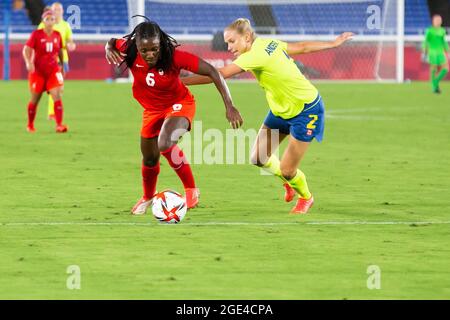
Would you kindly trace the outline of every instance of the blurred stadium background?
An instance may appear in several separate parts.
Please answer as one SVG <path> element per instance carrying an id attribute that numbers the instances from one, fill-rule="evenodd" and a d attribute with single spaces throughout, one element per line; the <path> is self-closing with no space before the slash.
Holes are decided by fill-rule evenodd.
<path id="1" fill-rule="evenodd" d="M 183 45 L 185 49 L 198 54 L 218 67 L 231 61 L 231 55 L 226 51 L 221 34 L 224 27 L 239 16 L 249 18 L 259 34 L 294 41 L 313 39 L 332 39 L 342 31 L 352 31 L 357 35 L 352 43 L 339 49 L 295 57 L 300 67 L 312 79 L 397 81 L 412 80 L 427 80 L 429 71 L 428 66 L 420 61 L 420 46 L 425 28 L 431 24 L 430 16 L 436 12 L 444 17 L 444 26 L 449 26 L 450 1 L 402 0 L 289 0 L 202 0 L 61 0 L 65 10 L 65 19 L 74 24 L 74 39 L 79 47 L 71 55 L 71 70 L 67 79 L 111 79 L 119 76 L 114 69 L 104 61 L 104 42 L 111 37 L 119 37 L 127 33 L 139 20 L 130 18 L 135 14 L 144 14 L 157 22 Z M 53 0 L 2 0 L 0 7 L 1 34 L 0 67 L 4 78 L 25 79 L 27 74 L 21 55 L 22 46 L 35 26 L 31 23 L 32 11 L 41 11 L 44 5 L 52 4 Z M 9 50 L 5 50 L 5 34 L 9 35 Z"/>

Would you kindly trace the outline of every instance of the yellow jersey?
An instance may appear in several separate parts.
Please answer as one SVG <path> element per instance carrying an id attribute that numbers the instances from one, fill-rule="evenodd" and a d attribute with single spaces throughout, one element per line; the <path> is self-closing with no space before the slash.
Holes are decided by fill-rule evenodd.
<path id="1" fill-rule="evenodd" d="M 318 90 L 311 83 L 301 72 L 293 60 L 287 53 L 287 43 L 279 40 L 271 39 L 256 38 L 254 41 L 250 50 L 240 55 L 233 63 L 246 71 L 251 71 L 256 78 L 259 84 L 265 91 L 267 100 L 270 108 L 273 114 L 284 119 L 289 119 L 298 115 L 303 109 L 305 104 L 313 102 L 318 95 Z"/>

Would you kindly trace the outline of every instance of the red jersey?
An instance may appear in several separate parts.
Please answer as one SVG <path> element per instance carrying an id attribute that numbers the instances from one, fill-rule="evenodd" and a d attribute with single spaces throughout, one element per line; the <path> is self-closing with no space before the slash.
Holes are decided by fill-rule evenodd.
<path id="1" fill-rule="evenodd" d="M 34 60 L 35 68 L 36 72 L 46 76 L 58 71 L 59 70 L 58 61 L 58 56 L 59 52 L 62 47 L 62 40 L 61 36 L 59 32 L 54 30 L 50 35 L 47 35 L 43 29 L 32 31 L 30 38 L 26 41 L 26 45 L 35 50 L 35 55 Z"/>
<path id="2" fill-rule="evenodd" d="M 181 81 L 179 76 L 181 68 L 195 73 L 198 71 L 199 59 L 197 56 L 180 50 L 175 49 L 171 69 L 165 71 L 155 67 L 149 68 L 146 62 L 138 52 L 132 67 L 130 68 L 134 78 L 132 89 L 134 98 L 147 110 L 156 111 L 163 109 L 170 108 L 179 101 L 183 100 L 186 96 L 191 94 L 187 88 Z M 123 48 L 124 39 L 118 39 L 116 42 L 116 48 L 125 53 L 125 48 Z"/>

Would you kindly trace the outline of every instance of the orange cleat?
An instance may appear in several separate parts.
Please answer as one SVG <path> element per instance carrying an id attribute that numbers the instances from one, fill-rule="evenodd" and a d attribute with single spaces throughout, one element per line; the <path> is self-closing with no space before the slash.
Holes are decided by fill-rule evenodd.
<path id="1" fill-rule="evenodd" d="M 184 190 L 186 194 L 185 196 L 186 202 L 188 209 L 190 209 L 195 207 L 198 205 L 199 201 L 200 192 L 198 188 L 188 188 Z"/>
<path id="2" fill-rule="evenodd" d="M 56 116 L 54 114 L 50 114 L 49 113 L 48 118 L 49 121 L 56 120 Z"/>
<path id="3" fill-rule="evenodd" d="M 298 199 L 296 205 L 291 211 L 290 213 L 293 214 L 306 214 L 308 211 L 312 206 L 314 202 L 314 199 L 312 195 L 309 199 L 305 199 L 301 198 Z"/>
<path id="4" fill-rule="evenodd" d="M 287 202 L 291 202 L 294 198 L 296 194 L 295 190 L 287 183 L 284 183 L 283 185 L 285 189 L 285 201 Z"/>
<path id="5" fill-rule="evenodd" d="M 32 126 L 28 125 L 27 127 L 27 131 L 31 133 L 35 133 L 36 131 L 37 130 L 33 127 L 35 126 Z"/>
<path id="6" fill-rule="evenodd" d="M 148 208 L 152 203 L 152 199 L 147 199 L 143 197 L 135 204 L 136 205 L 132 208 L 131 213 L 133 215 L 141 215 L 145 214 Z"/>
<path id="7" fill-rule="evenodd" d="M 64 133 L 68 131 L 68 127 L 65 125 L 57 125 L 56 128 L 56 132 L 59 133 Z"/>

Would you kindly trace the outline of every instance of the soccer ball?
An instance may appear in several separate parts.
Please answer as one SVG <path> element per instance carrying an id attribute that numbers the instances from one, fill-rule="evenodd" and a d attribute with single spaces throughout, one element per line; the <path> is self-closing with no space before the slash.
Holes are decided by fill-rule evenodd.
<path id="1" fill-rule="evenodd" d="M 159 221 L 165 223 L 171 224 L 175 224 L 181 222 L 185 215 L 187 211 L 187 207 L 185 199 L 181 194 L 175 191 L 171 190 L 165 190 L 155 195 L 152 202 L 152 212 L 154 217 Z"/>

